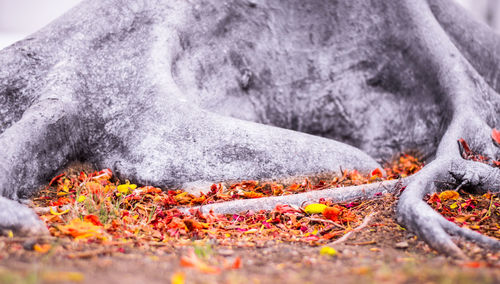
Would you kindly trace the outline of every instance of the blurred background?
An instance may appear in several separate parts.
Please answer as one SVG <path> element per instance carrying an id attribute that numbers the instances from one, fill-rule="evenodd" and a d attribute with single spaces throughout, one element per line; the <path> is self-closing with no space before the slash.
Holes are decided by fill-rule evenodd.
<path id="1" fill-rule="evenodd" d="M 53 20 L 78 3 L 81 0 L 0 0 L 0 49 L 17 41 L 36 31 Z"/>
<path id="2" fill-rule="evenodd" d="M 81 0 L 0 0 L 0 49 L 17 41 L 34 32 L 47 24 L 78 3 Z M 478 19 L 486 23 L 496 30 L 500 30 L 500 0 L 455 0 L 467 9 Z"/>

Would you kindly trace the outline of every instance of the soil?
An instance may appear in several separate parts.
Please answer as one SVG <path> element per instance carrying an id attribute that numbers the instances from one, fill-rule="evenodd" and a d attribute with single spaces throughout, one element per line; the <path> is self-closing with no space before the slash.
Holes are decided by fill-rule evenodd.
<path id="1" fill-rule="evenodd" d="M 344 243 L 325 245 L 336 249 L 336 255 L 320 254 L 325 244 L 315 245 L 296 242 L 285 243 L 277 240 L 238 243 L 228 246 L 218 244 L 213 240 L 190 240 L 162 243 L 143 244 L 139 247 L 133 244 L 127 245 L 120 244 L 104 246 L 97 244 L 77 242 L 63 239 L 47 238 L 43 239 L 6 237 L 0 239 L 0 283 L 194 283 L 321 283 L 326 282 L 361 283 L 500 283 L 500 252 L 487 252 L 470 243 L 458 243 L 470 259 L 463 261 L 439 255 L 415 236 L 399 226 L 394 219 L 394 206 L 396 198 L 392 196 L 384 196 L 374 202 L 375 215 L 366 227 L 354 233 Z M 202 269 L 198 266 L 189 267 L 184 258 L 194 251 L 201 262 L 214 269 Z M 45 253 L 43 248 L 34 249 L 34 244 L 50 244 L 50 249 Z"/>

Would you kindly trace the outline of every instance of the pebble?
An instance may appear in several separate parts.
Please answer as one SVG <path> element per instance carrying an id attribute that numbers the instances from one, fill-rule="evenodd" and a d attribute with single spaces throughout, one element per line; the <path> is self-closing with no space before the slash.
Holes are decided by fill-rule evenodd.
<path id="1" fill-rule="evenodd" d="M 409 246 L 408 242 L 404 241 L 397 243 L 395 245 L 396 248 L 401 249 L 405 249 L 409 247 Z"/>

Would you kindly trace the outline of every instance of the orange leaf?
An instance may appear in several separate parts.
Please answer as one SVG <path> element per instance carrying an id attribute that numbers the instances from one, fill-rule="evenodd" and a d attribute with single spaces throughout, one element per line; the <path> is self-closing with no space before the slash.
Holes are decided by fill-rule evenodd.
<path id="1" fill-rule="evenodd" d="M 237 269 L 241 268 L 241 258 L 239 257 L 237 257 L 233 263 L 231 267 L 231 269 Z"/>
<path id="2" fill-rule="evenodd" d="M 93 181 L 89 182 L 88 181 L 85 185 L 86 187 L 91 193 L 96 194 L 102 194 L 105 190 L 105 189 L 100 183 Z"/>
<path id="3" fill-rule="evenodd" d="M 335 222 L 338 221 L 339 216 L 342 212 L 342 207 L 341 207 L 337 205 L 334 206 L 325 208 L 323 212 L 323 216 L 328 219 Z"/>
<path id="4" fill-rule="evenodd" d="M 251 192 L 244 192 L 243 196 L 244 195 L 247 198 L 260 198 L 264 196 L 264 194 L 253 191 L 249 191 Z"/>
<path id="5" fill-rule="evenodd" d="M 51 246 L 50 244 L 46 244 L 38 245 L 40 244 L 35 244 L 33 247 L 34 251 L 38 252 L 43 254 L 46 253 L 50 250 Z"/>
<path id="6" fill-rule="evenodd" d="M 349 178 L 353 181 L 357 181 L 362 179 L 363 178 L 361 174 L 356 170 L 354 170 L 349 173 Z"/>
<path id="7" fill-rule="evenodd" d="M 494 141 L 499 147 L 500 145 L 500 131 L 495 128 L 494 129 L 493 127 L 491 136 Z"/>
<path id="8" fill-rule="evenodd" d="M 442 192 L 439 194 L 439 199 L 443 201 L 448 200 L 457 200 L 460 196 L 458 192 L 451 190 L 447 190 Z"/>
<path id="9" fill-rule="evenodd" d="M 209 227 L 193 219 L 187 219 L 182 221 L 184 222 L 184 223 L 190 232 L 191 231 L 205 228 Z"/>
<path id="10" fill-rule="evenodd" d="M 69 235 L 77 239 L 84 239 L 94 237 L 102 239 L 105 239 L 103 232 L 102 227 L 94 225 L 93 223 L 87 221 L 83 221 L 78 218 L 75 218 L 66 225 L 62 226 L 58 226 L 59 231 L 60 231 L 64 234 Z"/>

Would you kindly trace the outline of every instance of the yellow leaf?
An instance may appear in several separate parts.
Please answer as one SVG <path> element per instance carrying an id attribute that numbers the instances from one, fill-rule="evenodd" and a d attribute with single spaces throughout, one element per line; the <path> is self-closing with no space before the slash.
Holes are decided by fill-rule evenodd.
<path id="1" fill-rule="evenodd" d="M 320 249 L 320 255 L 336 256 L 338 253 L 334 248 L 327 246 L 325 246 Z"/>
<path id="2" fill-rule="evenodd" d="M 81 203 L 82 202 L 86 200 L 86 196 L 81 195 L 77 198 L 77 202 Z"/>
<path id="3" fill-rule="evenodd" d="M 184 284 L 185 282 L 185 274 L 182 272 L 177 272 L 173 274 L 171 278 L 171 284 Z"/>
<path id="4" fill-rule="evenodd" d="M 451 199 L 453 200 L 457 200 L 460 196 L 458 192 L 453 190 L 446 190 L 448 191 L 444 191 L 439 194 L 439 198 L 443 201 Z"/>
<path id="5" fill-rule="evenodd" d="M 323 204 L 308 204 L 304 209 L 304 211 L 308 214 L 318 214 L 323 213 L 323 212 L 327 206 Z"/>
<path id="6" fill-rule="evenodd" d="M 12 230 L 8 230 L 7 234 L 8 238 L 13 238 L 14 236 L 13 231 Z"/>
<path id="7" fill-rule="evenodd" d="M 56 215 L 57 216 L 65 214 L 69 212 L 70 210 L 71 209 L 67 209 L 61 212 L 59 212 L 53 209 L 55 208 L 53 207 L 50 208 L 50 212 L 52 215 Z"/>
<path id="8" fill-rule="evenodd" d="M 458 207 L 457 203 L 456 202 L 450 205 L 451 210 L 452 209 L 454 209 Z"/>
<path id="9" fill-rule="evenodd" d="M 128 181 L 126 184 L 118 185 L 117 187 L 117 191 L 124 194 L 128 194 L 129 193 L 133 190 L 137 188 L 137 185 L 135 184 L 130 184 Z"/>

